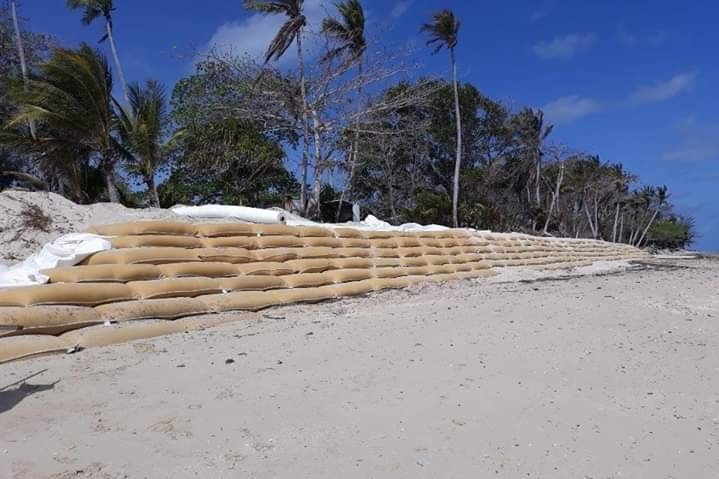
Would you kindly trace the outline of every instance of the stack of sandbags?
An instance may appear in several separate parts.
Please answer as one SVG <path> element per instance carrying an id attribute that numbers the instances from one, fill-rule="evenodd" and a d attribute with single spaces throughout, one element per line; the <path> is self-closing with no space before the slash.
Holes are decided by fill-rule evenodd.
<path id="1" fill-rule="evenodd" d="M 461 229 L 417 232 L 371 231 L 344 228 L 300 227 L 235 223 L 197 224 L 157 221 L 95 226 L 90 231 L 109 238 L 114 249 L 92 255 L 79 265 L 42 271 L 50 278 L 50 284 L 0 290 L 0 361 L 74 348 L 100 345 L 163 334 L 179 328 L 166 322 L 187 316 L 226 311 L 255 311 L 274 305 L 327 300 L 392 288 L 403 288 L 419 282 L 484 277 L 495 274 L 491 268 L 518 266 L 541 267 L 570 267 L 598 260 L 629 259 L 644 254 L 635 248 L 591 240 L 552 239 L 510 234 L 494 234 Z"/>

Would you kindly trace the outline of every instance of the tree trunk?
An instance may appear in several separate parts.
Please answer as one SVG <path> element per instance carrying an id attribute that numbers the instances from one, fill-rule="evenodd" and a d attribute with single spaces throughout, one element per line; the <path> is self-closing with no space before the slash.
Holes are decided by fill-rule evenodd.
<path id="1" fill-rule="evenodd" d="M 147 187 L 148 202 L 149 206 L 159 208 L 160 206 L 159 196 L 155 182 L 154 175 L 150 174 L 145 176 L 145 180 Z"/>
<path id="2" fill-rule="evenodd" d="M 321 155 L 321 147 L 320 124 L 319 117 L 316 109 L 312 109 L 312 114 L 314 141 L 315 159 L 314 181 L 313 192 L 313 199 L 315 203 L 316 213 L 317 218 L 321 217 L 320 195 L 321 191 L 321 179 L 324 167 Z"/>
<path id="3" fill-rule="evenodd" d="M 14 0 L 10 1 L 12 18 L 15 32 L 16 47 L 17 47 L 25 93 L 28 91 L 29 81 L 27 71 L 27 67 L 19 24 L 16 9 L 16 4 Z M 28 124 L 31 136 L 35 141 L 37 139 L 35 125 L 33 121 L 29 121 Z"/>
<path id="4" fill-rule="evenodd" d="M 109 200 L 112 203 L 120 203 L 120 200 L 118 192 L 114 184 L 113 169 L 113 163 L 105 162 L 103 166 L 108 194 Z"/>
<path id="5" fill-rule="evenodd" d="M 300 79 L 300 87 L 302 106 L 302 114 L 303 144 L 301 163 L 301 176 L 300 207 L 304 215 L 307 216 L 309 207 L 307 195 L 308 167 L 309 143 L 308 103 L 307 101 L 306 88 L 302 42 L 302 28 L 297 35 L 297 39 L 298 67 Z"/>
<path id="6" fill-rule="evenodd" d="M 639 239 L 634 246 L 639 247 L 645 238 L 648 231 L 652 225 L 656 218 L 659 212 L 659 211 L 658 207 L 654 212 L 650 220 L 644 229 Z"/>
<path id="7" fill-rule="evenodd" d="M 620 243 L 624 242 L 623 241 L 624 220 L 624 214 L 622 214 L 620 219 L 620 223 L 618 237 Z"/>
<path id="8" fill-rule="evenodd" d="M 535 163 L 536 161 L 535 169 L 536 167 L 535 176 L 536 174 L 535 183 L 535 202 L 537 207 L 539 208 L 541 203 L 541 191 L 540 187 L 541 175 L 541 160 L 542 156 L 541 149 L 541 144 L 538 144 L 536 148 L 535 155 L 536 156 Z"/>
<path id="9" fill-rule="evenodd" d="M 454 49 L 452 48 L 450 52 L 453 74 L 453 84 L 455 105 L 456 125 L 456 158 L 454 172 L 452 205 L 453 225 L 455 228 L 459 227 L 458 218 L 459 179 L 460 175 L 462 148 L 462 128 L 460 108 L 457 75 L 457 69 Z"/>
<path id="10" fill-rule="evenodd" d="M 359 139 L 359 131 L 356 127 L 353 136 L 350 152 L 350 167 L 347 179 L 341 193 L 340 198 L 339 206 L 337 210 L 335 222 L 339 222 L 340 217 L 347 190 L 352 191 L 352 183 L 353 181 L 357 158 L 357 151 Z M 359 114 L 361 110 L 362 78 L 363 66 L 361 57 L 360 57 L 358 68 L 359 85 L 357 91 L 357 113 Z"/>
<path id="11" fill-rule="evenodd" d="M 48 184 L 44 181 L 37 177 L 29 173 L 17 171 L 0 171 L 0 176 L 9 176 L 17 178 L 30 184 L 34 187 L 38 189 L 43 191 L 47 191 L 50 189 Z"/>
<path id="12" fill-rule="evenodd" d="M 615 243 L 617 242 L 617 230 L 619 215 L 620 208 L 620 204 L 618 201 L 616 204 L 615 216 L 613 225 L 612 236 L 612 242 Z"/>
<path id="13" fill-rule="evenodd" d="M 117 74 L 120 81 L 121 87 L 126 104 L 130 104 L 128 89 L 127 85 L 121 65 L 112 33 L 112 29 L 111 25 L 110 20 L 106 18 L 105 24 L 107 37 L 110 45 L 111 50 L 117 70 Z"/>
<path id="14" fill-rule="evenodd" d="M 555 185 L 555 190 L 552 195 L 552 198 L 545 222 L 543 230 L 543 234 L 548 235 L 548 227 L 555 204 L 558 202 L 559 198 L 561 185 L 563 181 L 565 168 L 563 163 L 561 163 L 560 170 L 557 177 L 557 181 Z"/>

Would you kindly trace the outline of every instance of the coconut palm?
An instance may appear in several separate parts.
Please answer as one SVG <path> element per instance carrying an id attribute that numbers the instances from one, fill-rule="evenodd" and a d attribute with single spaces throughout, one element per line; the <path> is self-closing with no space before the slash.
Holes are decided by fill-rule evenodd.
<path id="1" fill-rule="evenodd" d="M 108 40 L 113 57 L 125 101 L 129 103 L 129 97 L 127 85 L 122 67 L 119 58 L 113 35 L 113 28 L 112 13 L 115 9 L 113 5 L 113 0 L 67 0 L 67 6 L 72 9 L 83 9 L 83 15 L 81 20 L 84 25 L 89 25 L 96 19 L 101 16 L 105 19 L 105 34 L 98 40 L 101 42 Z"/>
<path id="2" fill-rule="evenodd" d="M 308 108 L 302 42 L 303 30 L 307 22 L 303 10 L 304 0 L 245 0 L 244 4 L 246 8 L 262 13 L 276 15 L 284 15 L 288 18 L 270 43 L 265 55 L 265 64 L 272 60 L 279 60 L 292 44 L 296 43 L 302 107 L 303 149 L 301 163 L 301 173 L 302 177 L 300 195 L 300 201 L 302 208 L 306 213 L 309 204 L 307 194 L 308 157 L 309 137 Z"/>
<path id="3" fill-rule="evenodd" d="M 667 203 L 669 196 L 667 187 L 665 185 L 655 188 L 651 188 L 647 194 L 648 198 L 647 201 L 647 205 L 649 205 L 653 199 L 655 202 L 655 208 L 652 216 L 648 222 L 637 242 L 635 244 L 638 248 L 644 240 L 648 231 L 656 219 L 663 206 Z"/>
<path id="4" fill-rule="evenodd" d="M 155 175 L 164 161 L 163 148 L 163 140 L 169 124 L 169 112 L 167 106 L 167 97 L 165 87 L 157 81 L 151 80 L 146 82 L 144 88 L 136 83 L 129 86 L 129 104 L 126 108 L 117 103 L 117 129 L 122 141 L 123 151 L 129 170 L 143 178 L 147 186 L 149 205 L 156 207 L 160 206 L 158 193 L 155 182 Z"/>
<path id="5" fill-rule="evenodd" d="M 73 151 L 96 155 L 105 177 L 110 202 L 119 202 L 119 196 L 114 184 L 114 168 L 118 157 L 119 145 L 112 133 L 114 125 L 111 103 L 112 77 L 104 55 L 83 43 L 78 50 L 56 49 L 49 60 L 39 65 L 37 75 L 31 78 L 27 92 L 22 91 L 17 93 L 18 110 L 8 123 L 9 128 L 30 122 L 38 124 L 37 140 L 32 142 L 32 147 L 49 156 L 57 158 L 63 152 Z M 76 158 L 64 156 L 65 161 L 75 162 Z"/>
<path id="6" fill-rule="evenodd" d="M 336 43 L 325 56 L 324 60 L 341 57 L 347 65 L 357 60 L 358 75 L 361 79 L 363 68 L 362 58 L 367 46 L 365 35 L 365 17 L 362 5 L 359 0 L 347 0 L 338 4 L 337 8 L 341 18 L 325 18 L 322 23 L 321 32 Z M 350 166 L 348 176 L 340 197 L 340 206 L 337 210 L 336 221 L 338 221 L 348 188 L 351 192 L 356 165 L 359 131 L 355 129 L 350 150 Z M 360 81 L 357 88 L 357 105 L 359 111 L 362 92 L 362 82 Z"/>
<path id="7" fill-rule="evenodd" d="M 452 77 L 454 92 L 456 124 L 456 158 L 454 172 L 452 206 L 453 222 L 455 227 L 458 227 L 458 218 L 457 214 L 459 190 L 459 181 L 462 153 L 462 130 L 457 75 L 457 68 L 455 54 L 460 26 L 459 20 L 451 10 L 445 9 L 434 14 L 431 22 L 423 25 L 420 30 L 429 35 L 428 45 L 436 44 L 433 54 L 437 53 L 446 47 L 449 51 L 452 68 Z"/>
<path id="8" fill-rule="evenodd" d="M 22 36 L 20 31 L 15 0 L 10 1 L 11 12 L 13 23 L 16 43 L 23 81 L 24 86 L 27 90 L 28 84 L 28 74 L 26 60 L 22 40 Z M 29 122 L 29 127 L 32 138 L 36 138 L 35 126 L 33 122 Z"/>

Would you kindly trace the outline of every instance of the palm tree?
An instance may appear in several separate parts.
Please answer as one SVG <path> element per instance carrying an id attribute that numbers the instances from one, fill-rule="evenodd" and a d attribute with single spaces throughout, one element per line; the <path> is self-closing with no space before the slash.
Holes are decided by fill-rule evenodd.
<path id="1" fill-rule="evenodd" d="M 27 90 L 28 86 L 28 76 L 26 60 L 22 40 L 22 36 L 20 31 L 15 0 L 11 0 L 10 3 L 16 43 L 23 81 L 24 88 Z M 35 126 L 33 122 L 29 122 L 29 127 L 31 136 L 34 140 L 36 136 Z"/>
<path id="2" fill-rule="evenodd" d="M 652 193 L 648 200 L 655 199 L 656 203 L 655 209 L 652 216 L 648 222 L 642 233 L 635 246 L 639 247 L 644 240 L 648 231 L 654 222 L 659 213 L 661 209 L 666 203 L 670 195 L 668 193 L 668 189 L 665 185 L 655 188 L 657 189 L 652 188 L 651 193 Z"/>
<path id="3" fill-rule="evenodd" d="M 363 63 L 362 58 L 367 46 L 365 35 L 365 17 L 362 5 L 359 0 L 346 0 L 337 6 L 341 19 L 327 18 L 323 19 L 321 32 L 329 38 L 336 42 L 336 46 L 325 55 L 325 60 L 338 57 L 343 57 L 343 61 L 347 64 L 357 61 L 358 76 L 360 80 L 357 89 L 357 107 L 359 112 L 361 106 L 362 84 L 361 80 L 363 69 Z M 339 206 L 336 215 L 336 221 L 338 221 L 347 190 L 351 190 L 356 166 L 357 148 L 359 137 L 359 132 L 355 127 L 352 143 L 350 149 L 350 168 L 346 183 L 341 193 Z"/>
<path id="4" fill-rule="evenodd" d="M 32 121 L 43 125 L 44 129 L 38 129 L 38 138 L 31 145 L 52 158 L 64 152 L 75 152 L 78 157 L 89 154 L 98 155 L 111 202 L 119 202 L 119 196 L 114 184 L 114 167 L 118 158 L 119 145 L 113 135 L 114 120 L 111 104 L 112 79 L 107 61 L 102 54 L 83 43 L 78 50 L 56 49 L 49 60 L 39 65 L 37 77 L 30 80 L 28 91 L 18 93 L 18 110 L 9 123 L 9 128 Z M 69 161 L 77 161 L 73 155 Z"/>
<path id="5" fill-rule="evenodd" d="M 117 109 L 117 129 L 122 141 L 124 155 L 128 163 L 130 171 L 142 177 L 146 184 L 148 192 L 148 202 L 151 206 L 159 207 L 160 203 L 155 181 L 155 174 L 164 161 L 162 140 L 166 133 L 169 122 L 169 115 L 166 91 L 162 84 L 153 80 L 149 80 L 142 89 L 137 83 L 130 85 L 129 90 L 130 103 L 126 108 L 116 103 Z"/>
<path id="6" fill-rule="evenodd" d="M 460 108 L 457 75 L 457 68 L 455 54 L 455 48 L 458 42 L 458 35 L 460 27 L 460 23 L 451 10 L 446 9 L 434 14 L 431 23 L 425 24 L 421 27 L 421 31 L 427 33 L 430 37 L 426 44 L 430 45 L 435 43 L 437 44 L 433 53 L 438 53 L 444 46 L 449 50 L 452 69 L 455 107 L 456 125 L 456 158 L 454 172 L 453 188 L 452 209 L 454 227 L 458 227 L 458 217 L 457 212 L 458 206 L 459 184 L 459 180 L 462 150 L 462 133 Z"/>
<path id="7" fill-rule="evenodd" d="M 245 0 L 244 5 L 248 9 L 267 14 L 284 15 L 289 18 L 282 26 L 269 45 L 265 55 L 265 63 L 281 58 L 294 41 L 297 45 L 298 65 L 302 106 L 303 149 L 301 163 L 301 179 L 300 201 L 302 209 L 306 212 L 308 207 L 307 188 L 309 136 L 308 107 L 302 43 L 302 34 L 307 22 L 303 10 L 304 0 Z"/>
<path id="8" fill-rule="evenodd" d="M 100 38 L 99 43 L 108 40 L 113 57 L 125 101 L 129 103 L 130 100 L 127 85 L 114 40 L 113 33 L 112 13 L 115 9 L 113 6 L 113 0 L 67 0 L 67 6 L 72 9 L 83 9 L 83 15 L 81 20 L 84 25 L 89 25 L 96 19 L 101 16 L 105 19 L 105 34 Z"/>

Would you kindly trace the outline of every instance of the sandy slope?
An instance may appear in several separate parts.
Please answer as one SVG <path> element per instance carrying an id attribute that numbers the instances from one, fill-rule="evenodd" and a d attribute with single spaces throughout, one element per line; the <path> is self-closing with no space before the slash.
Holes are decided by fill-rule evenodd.
<path id="1" fill-rule="evenodd" d="M 0 367 L 0 388 L 40 369 L 49 369 L 20 388 L 14 386 L 0 391 L 0 477 L 53 478 L 407 478 L 529 477 L 546 478 L 718 478 L 719 462 L 719 263 L 706 260 L 682 262 L 688 269 L 655 269 L 614 275 L 519 283 L 461 282 L 320 305 L 278 308 L 209 330 L 11 364 Z"/>

